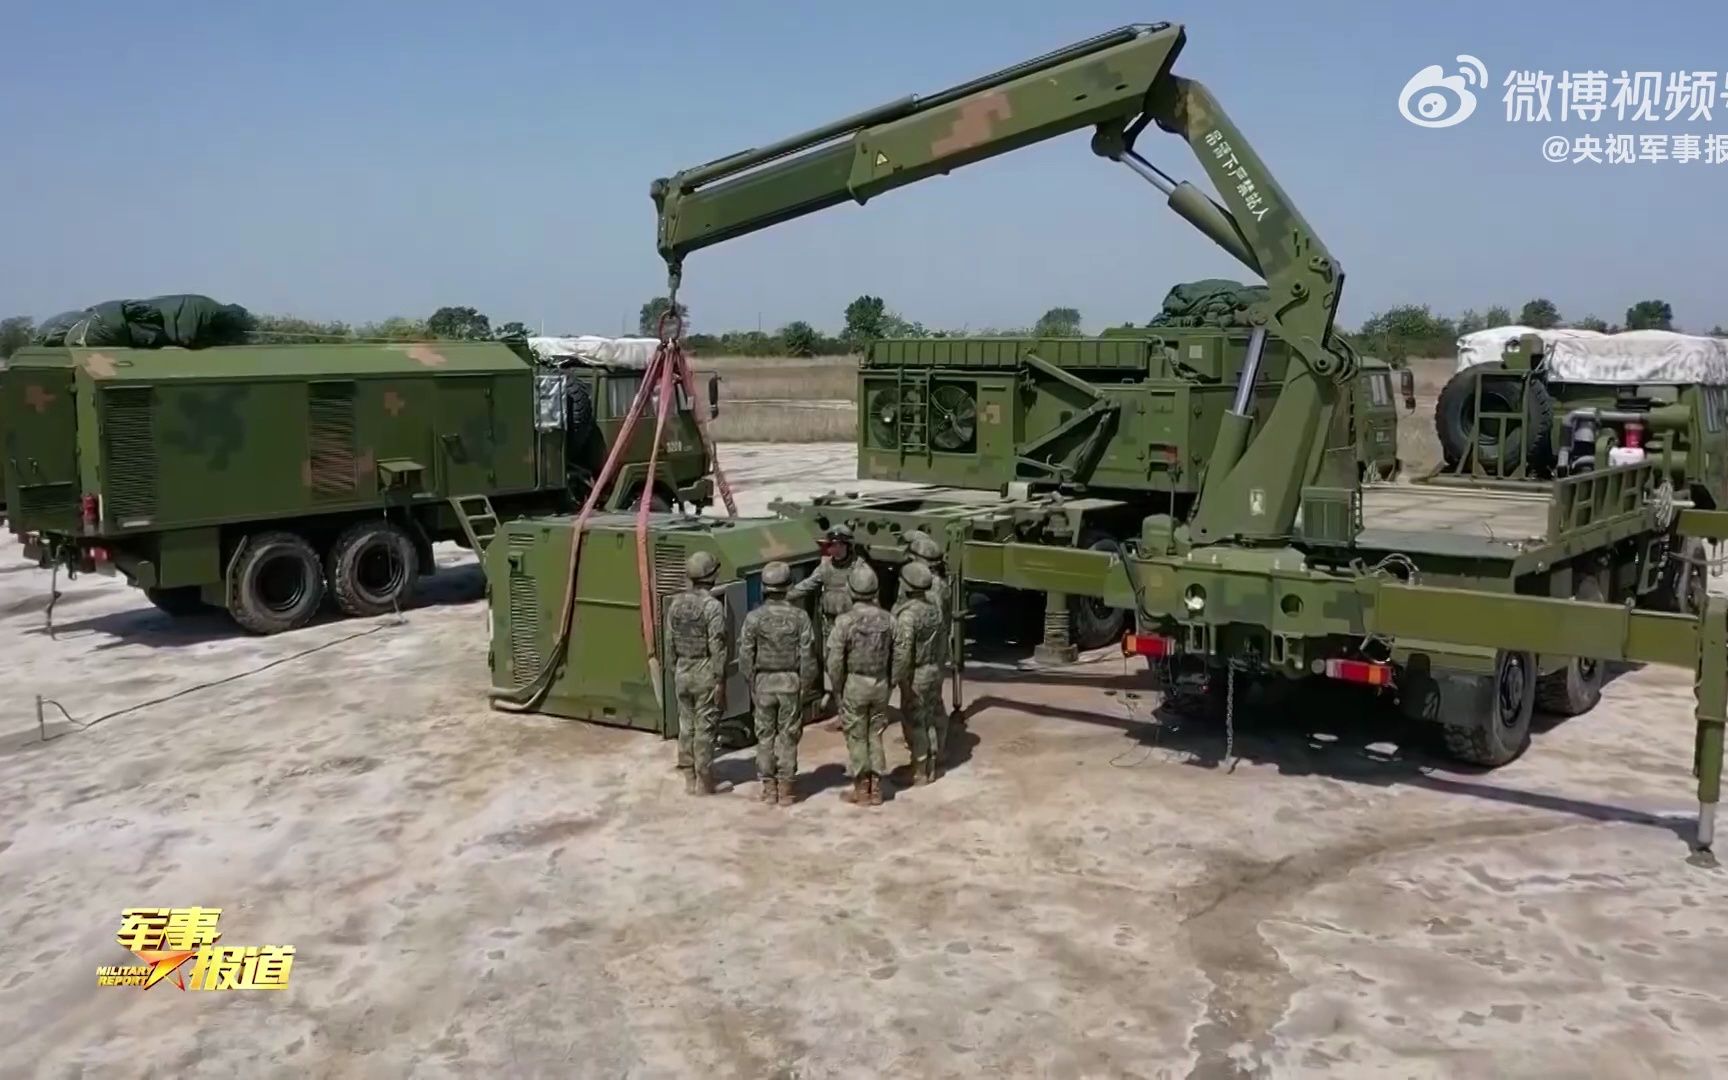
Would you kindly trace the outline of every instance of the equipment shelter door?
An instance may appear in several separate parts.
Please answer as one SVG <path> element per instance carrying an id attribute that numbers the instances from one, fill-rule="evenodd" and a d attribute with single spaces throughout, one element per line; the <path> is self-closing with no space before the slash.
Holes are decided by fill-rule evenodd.
<path id="1" fill-rule="evenodd" d="M 452 375 L 438 379 L 437 447 L 443 475 L 444 494 L 454 496 L 487 493 L 496 488 L 494 420 L 492 379 L 482 375 L 468 376 Z"/>

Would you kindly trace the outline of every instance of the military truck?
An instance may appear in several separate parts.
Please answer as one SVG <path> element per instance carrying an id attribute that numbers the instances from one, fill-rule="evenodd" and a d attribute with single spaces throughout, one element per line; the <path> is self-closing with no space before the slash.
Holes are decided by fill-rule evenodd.
<path id="1" fill-rule="evenodd" d="M 675 299 L 690 253 L 848 201 L 859 201 L 1066 133 L 1092 128 L 1092 151 L 1153 185 L 1175 212 L 1267 284 L 1266 300 L 1249 311 L 1249 340 L 1191 507 L 1145 514 L 1135 539 L 1112 550 L 1088 550 L 1072 526 L 1084 500 L 1056 491 L 1027 495 L 932 487 L 868 497 L 836 497 L 782 510 L 817 532 L 831 520 L 850 521 L 872 557 L 887 563 L 912 522 L 945 542 L 951 572 L 964 581 L 1093 598 L 1134 613 L 1125 651 L 1146 658 L 1158 685 L 1187 691 L 1231 722 L 1238 683 L 1334 679 L 1392 695 L 1410 716 L 1438 726 L 1453 754 L 1487 767 L 1507 763 L 1526 749 L 1540 681 L 1568 711 L 1595 701 L 1604 661 L 1672 664 L 1697 671 L 1698 846 L 1711 846 L 1728 714 L 1728 601 L 1709 597 L 1702 613 L 1640 610 L 1681 537 L 1728 537 L 1728 514 L 1663 494 L 1664 473 L 1651 459 L 1601 466 L 1530 490 L 1454 489 L 1439 485 L 1363 485 L 1347 397 L 1362 365 L 1334 327 L 1345 272 L 1208 89 L 1171 71 L 1187 37 L 1179 25 L 1157 23 L 1121 28 L 926 97 L 912 97 L 653 181 L 658 246 Z M 1155 128 L 1185 140 L 1218 197 L 1167 174 L 1138 151 L 1139 136 Z M 1271 343 L 1288 350 L 1283 377 L 1269 402 L 1260 393 Z M 1046 644 L 1067 645 L 1066 604 L 1047 605 Z M 1108 395 L 1073 386 L 1075 416 Z"/>
<path id="2" fill-rule="evenodd" d="M 0 385 L 9 526 L 40 566 L 120 574 L 171 615 L 223 607 L 247 630 L 265 635 L 301 626 L 328 600 L 344 615 L 377 615 L 405 602 L 419 577 L 436 569 L 431 545 L 447 539 L 481 550 L 503 520 L 580 506 L 641 386 L 641 370 L 568 363 L 558 367 L 502 343 L 440 341 L 380 344 L 266 345 L 193 349 L 28 348 L 16 353 Z M 710 500 L 709 460 L 695 410 L 717 413 L 717 384 L 708 377 L 708 403 L 691 402 L 680 388 L 655 477 L 646 475 L 653 425 L 643 425 L 621 452 L 623 464 L 604 504 L 702 507 Z"/>

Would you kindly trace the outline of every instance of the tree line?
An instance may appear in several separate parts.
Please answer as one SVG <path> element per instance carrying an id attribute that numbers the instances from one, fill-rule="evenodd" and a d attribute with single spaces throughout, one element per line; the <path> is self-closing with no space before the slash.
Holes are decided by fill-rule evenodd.
<path id="1" fill-rule="evenodd" d="M 932 329 L 889 308 L 882 297 L 864 293 L 845 306 L 840 332 L 830 335 L 804 320 L 793 320 L 772 333 L 760 331 L 689 332 L 685 339 L 695 352 L 711 355 L 806 357 L 858 353 L 872 340 L 893 337 L 1078 336 L 1084 332 L 1082 312 L 1074 306 L 1052 306 L 1028 326 Z M 1504 306 L 1465 310 L 1454 317 L 1435 313 L 1428 305 L 1402 304 L 1374 314 L 1349 335 L 1361 351 L 1394 362 L 1409 356 L 1451 356 L 1458 336 L 1493 326 L 1520 324 L 1542 329 L 1564 326 L 1608 332 L 1641 329 L 1676 329 L 1672 306 L 1665 300 L 1649 299 L 1633 303 L 1618 324 L 1590 314 L 1567 322 L 1551 299 L 1537 298 L 1524 303 L 1516 314 Z M 442 306 L 425 318 L 397 316 L 374 322 L 319 321 L 295 316 L 251 314 L 249 336 L 257 343 L 335 343 L 347 341 L 498 340 L 528 335 L 521 320 L 493 324 L 489 316 L 470 306 Z M 36 326 L 30 316 L 0 318 L 0 360 L 29 343 Z M 655 296 L 640 307 L 637 331 L 644 336 L 657 336 L 661 320 L 672 306 L 667 296 Z M 1708 333 L 1728 337 L 1728 329 L 1716 324 Z M 680 303 L 678 313 L 688 321 L 689 311 Z"/>

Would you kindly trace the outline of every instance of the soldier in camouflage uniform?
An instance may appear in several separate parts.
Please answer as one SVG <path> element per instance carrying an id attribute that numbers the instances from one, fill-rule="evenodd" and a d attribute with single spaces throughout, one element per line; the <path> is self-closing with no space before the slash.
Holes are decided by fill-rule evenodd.
<path id="1" fill-rule="evenodd" d="M 687 558 L 688 587 L 670 600 L 666 614 L 679 722 L 678 769 L 684 773 L 687 794 L 710 795 L 715 789 L 711 770 L 726 658 L 724 604 L 709 592 L 719 571 L 717 559 L 710 552 L 697 551 Z"/>
<path id="2" fill-rule="evenodd" d="M 836 524 L 828 530 L 825 554 L 816 570 L 792 587 L 788 595 L 792 603 L 799 604 L 812 594 L 818 594 L 816 633 L 819 645 L 825 645 L 835 620 L 852 605 L 847 584 L 848 573 L 859 563 L 854 554 L 852 531 L 844 524 Z M 838 687 L 830 681 L 824 713 L 837 709 Z"/>
<path id="3" fill-rule="evenodd" d="M 914 561 L 903 567 L 900 579 L 905 598 L 895 615 L 892 664 L 892 681 L 899 687 L 902 717 L 912 756 L 912 784 L 925 785 L 935 779 L 946 740 L 946 718 L 941 697 L 947 645 L 944 620 L 927 595 L 935 579 L 925 563 Z"/>
<path id="4" fill-rule="evenodd" d="M 935 609 L 940 621 L 940 633 L 943 641 L 942 662 L 944 669 L 950 652 L 953 614 L 949 608 L 948 586 L 944 576 L 942 549 L 922 530 L 908 530 L 903 536 L 908 559 L 901 572 L 901 579 L 904 587 L 906 569 L 915 564 L 921 565 L 929 571 L 931 580 L 923 598 Z M 911 696 L 903 684 L 897 683 L 901 690 L 901 726 L 904 740 L 916 763 L 917 755 Z M 936 748 L 936 760 L 945 760 L 947 744 L 948 724 L 945 716 L 939 727 L 940 740 Z M 897 619 L 912 600 L 903 586 L 892 611 Z"/>
<path id="5" fill-rule="evenodd" d="M 854 787 L 841 797 L 856 805 L 880 805 L 882 801 L 881 778 L 886 769 L 882 735 L 886 726 L 893 662 L 894 618 L 877 603 L 878 582 L 869 565 L 859 564 L 847 577 L 853 605 L 835 620 L 826 643 L 826 667 L 830 686 L 837 690 Z"/>
<path id="6" fill-rule="evenodd" d="M 804 696 L 816 686 L 817 672 L 814 631 L 808 614 L 786 600 L 791 571 L 785 562 L 768 562 L 760 577 L 767 600 L 745 617 L 741 627 L 738 652 L 740 671 L 751 688 L 757 746 L 758 775 L 762 782 L 762 802 L 787 806 L 793 805 L 798 746 L 802 733 Z"/>

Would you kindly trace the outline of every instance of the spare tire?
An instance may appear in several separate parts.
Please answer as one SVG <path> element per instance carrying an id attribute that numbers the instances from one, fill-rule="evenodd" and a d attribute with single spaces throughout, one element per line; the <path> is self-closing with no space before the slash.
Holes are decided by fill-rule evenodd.
<path id="1" fill-rule="evenodd" d="M 1523 422 L 1510 425 L 1504 439 L 1498 425 L 1490 425 L 1476 432 L 1475 446 L 1470 443 L 1475 417 L 1477 371 L 1468 368 L 1455 374 L 1440 393 L 1435 414 L 1436 431 L 1446 465 L 1452 467 L 1470 463 L 1472 457 L 1491 473 L 1510 474 L 1522 465 L 1536 472 L 1551 467 L 1554 401 L 1539 379 L 1493 378 L 1484 380 L 1480 396 L 1487 411 L 1501 413 L 1520 412 L 1515 388 L 1522 386 Z"/>
<path id="2" fill-rule="evenodd" d="M 568 391 L 567 431 L 572 446 L 579 446 L 587 436 L 595 421 L 594 406 L 588 386 L 584 381 L 573 379 L 570 383 Z"/>

